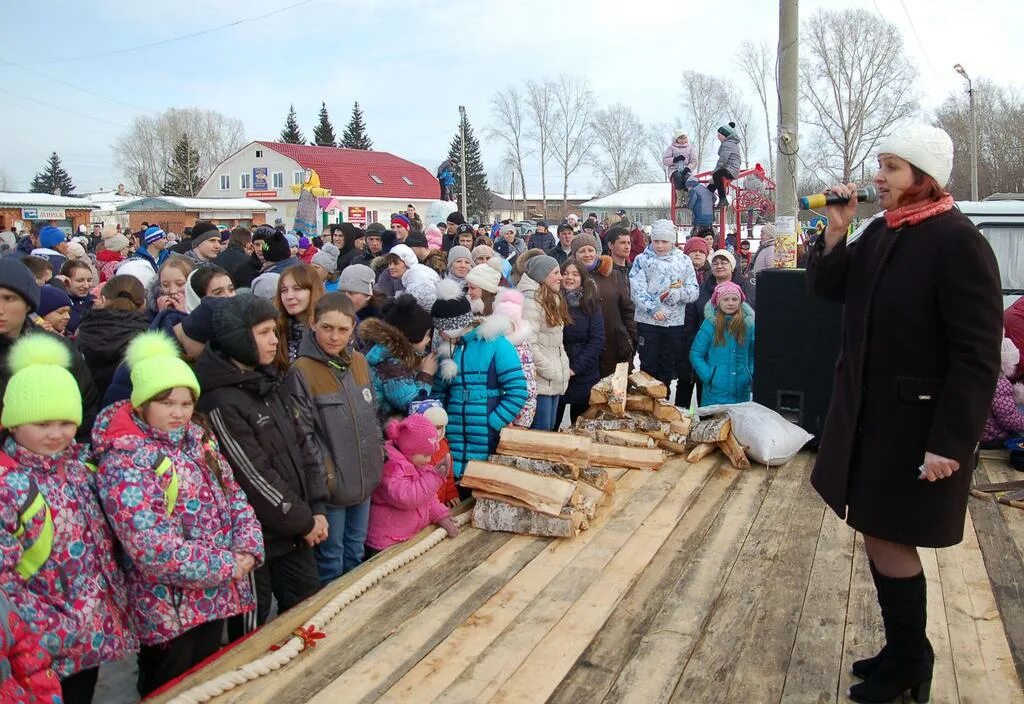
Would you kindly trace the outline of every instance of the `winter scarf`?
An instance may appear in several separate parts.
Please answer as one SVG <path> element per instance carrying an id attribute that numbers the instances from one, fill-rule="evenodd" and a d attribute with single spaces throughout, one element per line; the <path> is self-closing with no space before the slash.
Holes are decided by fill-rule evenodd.
<path id="1" fill-rule="evenodd" d="M 299 348 L 304 334 L 308 326 L 290 316 L 288 322 L 287 338 L 288 358 L 289 362 L 294 362 L 298 357 Z"/>
<path id="2" fill-rule="evenodd" d="M 887 210 L 884 216 L 889 229 L 895 229 L 909 225 L 912 226 L 934 216 L 950 211 L 954 205 L 953 197 L 947 193 L 939 201 L 925 201 L 911 204 L 892 210 Z"/>

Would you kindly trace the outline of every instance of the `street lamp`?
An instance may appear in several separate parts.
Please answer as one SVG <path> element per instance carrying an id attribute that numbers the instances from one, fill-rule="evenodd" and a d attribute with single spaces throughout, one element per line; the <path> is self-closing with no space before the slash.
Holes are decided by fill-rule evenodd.
<path id="1" fill-rule="evenodd" d="M 958 63 L 952 68 L 966 80 L 968 85 L 969 106 L 971 125 L 971 201 L 979 201 L 978 184 L 978 157 L 977 134 L 977 125 L 975 103 L 975 96 L 971 79 L 962 65 Z"/>
<path id="2" fill-rule="evenodd" d="M 465 132 L 466 116 L 465 106 L 459 105 L 460 123 L 461 145 L 460 153 L 461 161 L 461 208 L 464 215 L 468 215 L 466 172 L 466 136 Z"/>

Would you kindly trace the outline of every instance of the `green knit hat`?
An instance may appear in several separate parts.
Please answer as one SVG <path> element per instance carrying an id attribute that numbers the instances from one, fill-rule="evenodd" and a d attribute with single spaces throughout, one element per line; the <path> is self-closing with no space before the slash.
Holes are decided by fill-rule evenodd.
<path id="1" fill-rule="evenodd" d="M 164 332 L 155 330 L 139 334 L 133 339 L 126 350 L 125 359 L 131 371 L 132 390 L 131 401 L 133 407 L 138 408 L 165 391 L 179 387 L 190 388 L 197 399 L 200 394 L 200 387 L 195 375 L 189 365 L 181 359 L 179 349 L 173 340 Z"/>
<path id="2" fill-rule="evenodd" d="M 81 394 L 76 380 L 68 370 L 72 363 L 72 354 L 67 345 L 52 335 L 41 333 L 33 333 L 20 338 L 11 349 L 8 358 L 8 365 L 12 374 L 4 394 L 2 415 L 0 421 L 4 427 L 11 428 L 26 424 L 65 421 L 81 424 L 83 415 Z"/>

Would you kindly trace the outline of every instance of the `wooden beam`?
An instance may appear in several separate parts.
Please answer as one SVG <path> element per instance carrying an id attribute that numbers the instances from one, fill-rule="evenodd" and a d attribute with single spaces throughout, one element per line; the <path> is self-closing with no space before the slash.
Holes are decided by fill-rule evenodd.
<path id="1" fill-rule="evenodd" d="M 682 417 L 682 413 L 679 408 L 667 400 L 662 399 L 658 399 L 654 401 L 653 416 L 657 419 L 663 421 L 679 421 Z"/>
<path id="2" fill-rule="evenodd" d="M 665 384 L 643 371 L 637 371 L 629 376 L 630 383 L 643 393 L 648 396 L 655 399 L 665 399 L 668 395 L 668 389 Z"/>
<path id="3" fill-rule="evenodd" d="M 698 443 L 689 453 L 686 458 L 687 462 L 692 464 L 698 462 L 705 457 L 709 455 L 717 449 L 717 445 L 713 443 Z"/>
<path id="4" fill-rule="evenodd" d="M 575 482 L 554 476 L 532 473 L 498 464 L 472 460 L 467 464 L 461 479 L 461 485 L 467 488 L 480 490 L 495 495 L 511 497 L 539 512 L 558 517 L 575 492 Z"/>
<path id="5" fill-rule="evenodd" d="M 621 416 L 626 411 L 626 406 L 628 375 L 628 363 L 623 362 L 617 364 L 615 371 L 611 378 L 609 394 L 608 395 L 608 406 L 612 413 Z"/>
<path id="6" fill-rule="evenodd" d="M 651 448 L 655 447 L 654 439 L 645 434 L 626 431 L 604 430 L 596 430 L 596 440 L 607 444 L 631 447 Z"/>
<path id="7" fill-rule="evenodd" d="M 690 441 L 698 443 L 713 443 L 725 441 L 728 437 L 731 430 L 731 422 L 728 416 L 718 416 L 710 419 L 701 421 L 692 426 L 690 430 L 689 437 Z"/>
<path id="8" fill-rule="evenodd" d="M 497 450 L 498 454 L 533 458 L 585 466 L 589 463 L 591 443 L 590 438 L 560 433 L 555 433 L 506 427 L 501 432 Z"/>
<path id="9" fill-rule="evenodd" d="M 574 537 L 587 527 L 587 520 L 581 511 L 568 509 L 557 517 L 501 502 L 487 499 L 479 499 L 473 509 L 472 526 L 482 530 L 534 535 L 545 537 Z"/>
<path id="10" fill-rule="evenodd" d="M 629 448 L 594 442 L 591 447 L 591 463 L 603 467 L 623 467 L 633 469 L 657 469 L 666 459 L 665 453 L 659 449 Z"/>

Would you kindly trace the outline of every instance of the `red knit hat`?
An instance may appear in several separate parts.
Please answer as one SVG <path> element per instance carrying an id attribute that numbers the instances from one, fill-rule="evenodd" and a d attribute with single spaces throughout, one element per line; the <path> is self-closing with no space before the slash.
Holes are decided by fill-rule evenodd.
<path id="1" fill-rule="evenodd" d="M 386 436 L 402 454 L 408 457 L 421 454 L 431 455 L 438 449 L 438 439 L 437 430 L 433 422 L 424 416 L 416 414 L 408 417 L 400 421 L 394 420 L 388 423 L 385 430 Z"/>
<path id="2" fill-rule="evenodd" d="M 390 221 L 391 225 L 397 224 L 406 229 L 407 230 L 411 230 L 411 222 L 409 218 L 403 214 L 393 214 Z"/>
<path id="3" fill-rule="evenodd" d="M 713 306 L 717 307 L 719 301 L 724 295 L 731 294 L 737 295 L 740 299 L 741 303 L 746 300 L 745 295 L 741 287 L 732 281 L 726 281 L 716 286 L 711 297 L 711 302 Z"/>
<path id="4" fill-rule="evenodd" d="M 700 251 L 707 255 L 709 254 L 710 250 L 708 243 L 703 237 L 694 237 L 688 240 L 687 240 L 684 246 L 684 253 L 689 254 L 695 251 Z"/>

